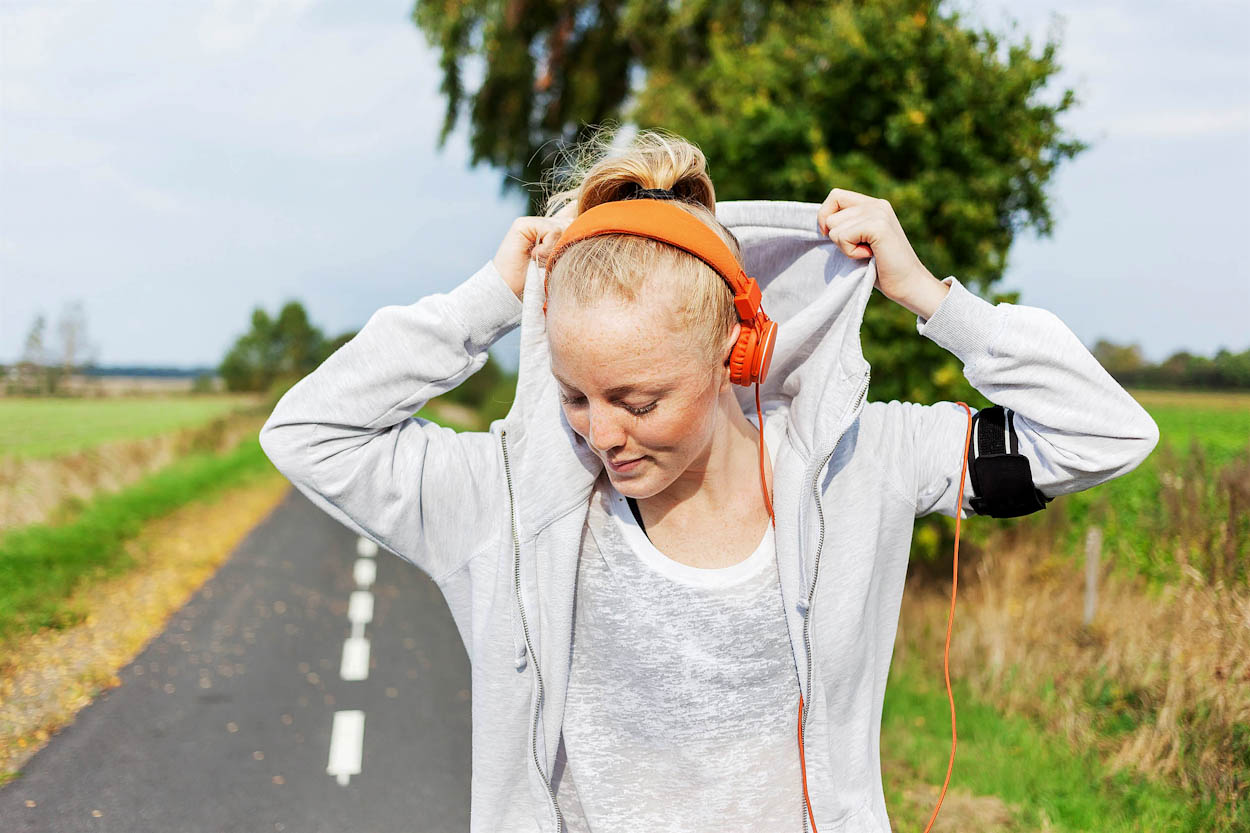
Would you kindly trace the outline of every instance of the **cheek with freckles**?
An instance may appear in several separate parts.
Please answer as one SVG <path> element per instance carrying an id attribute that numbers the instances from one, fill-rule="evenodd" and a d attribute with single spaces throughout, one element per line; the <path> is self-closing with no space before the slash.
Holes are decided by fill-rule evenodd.
<path id="1" fill-rule="evenodd" d="M 652 412 L 637 417 L 615 405 L 611 406 L 613 424 L 609 426 L 596 426 L 595 444 L 590 442 L 590 409 L 584 401 L 575 404 L 563 403 L 562 408 L 569 425 L 596 453 L 614 456 L 651 456 L 655 464 L 666 468 L 675 466 L 682 468 L 694 458 L 704 446 L 714 420 L 713 400 L 709 400 L 706 390 L 692 396 L 678 392 L 660 398 Z"/>

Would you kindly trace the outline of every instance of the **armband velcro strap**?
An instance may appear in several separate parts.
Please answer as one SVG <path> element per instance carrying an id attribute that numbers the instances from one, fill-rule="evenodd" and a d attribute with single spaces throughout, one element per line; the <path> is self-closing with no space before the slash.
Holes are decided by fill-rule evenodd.
<path id="1" fill-rule="evenodd" d="M 1014 427 L 1014 412 L 996 405 L 978 410 L 973 419 L 973 440 L 968 449 L 968 462 L 972 486 L 976 496 L 970 498 L 971 507 L 979 515 L 1002 518 L 1026 515 L 1046 508 L 1046 504 L 1053 499 L 1045 496 L 1033 484 L 1029 459 L 1018 452 L 1018 440 Z"/>

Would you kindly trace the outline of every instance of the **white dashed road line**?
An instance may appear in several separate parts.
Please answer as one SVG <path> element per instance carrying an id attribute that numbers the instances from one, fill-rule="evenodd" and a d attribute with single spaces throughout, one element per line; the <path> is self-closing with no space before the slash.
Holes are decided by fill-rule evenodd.
<path id="1" fill-rule="evenodd" d="M 368 675 L 370 644 L 367 638 L 354 636 L 347 639 L 344 644 L 340 673 L 342 679 L 348 681 L 357 681 L 366 679 Z"/>
<path id="2" fill-rule="evenodd" d="M 353 576 L 357 585 L 363 588 L 369 588 L 374 582 L 376 575 L 376 563 L 372 559 L 360 558 L 355 563 L 353 570 Z"/>
<path id="3" fill-rule="evenodd" d="M 335 712 L 333 721 L 327 773 L 336 776 L 338 784 L 342 786 L 348 785 L 350 776 L 361 773 L 363 730 L 365 716 L 362 710 L 345 710 Z"/>
<path id="4" fill-rule="evenodd" d="M 367 624 L 372 621 L 373 609 L 373 594 L 367 590 L 357 590 L 352 592 L 349 602 L 348 615 L 349 620 L 353 625 L 360 624 Z"/>
<path id="5" fill-rule="evenodd" d="M 372 560 L 378 551 L 376 543 L 362 536 L 357 539 L 356 554 L 360 557 L 353 566 L 353 578 L 360 589 L 353 591 L 349 600 L 348 618 L 352 626 L 352 634 L 344 643 L 340 667 L 340 677 L 346 681 L 358 681 L 367 679 L 370 661 L 370 641 L 364 634 L 364 627 L 373 619 L 373 595 L 369 590 L 376 577 L 376 562 Z M 351 775 L 360 774 L 362 756 L 364 712 L 360 710 L 341 710 L 334 713 L 331 737 L 327 773 L 336 776 L 338 784 L 346 787 Z"/>

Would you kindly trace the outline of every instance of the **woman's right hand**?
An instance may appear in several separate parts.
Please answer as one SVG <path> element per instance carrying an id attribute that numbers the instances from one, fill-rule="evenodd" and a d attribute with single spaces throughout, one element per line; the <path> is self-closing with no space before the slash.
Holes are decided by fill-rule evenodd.
<path id="1" fill-rule="evenodd" d="M 492 261 L 496 268 L 519 299 L 523 299 L 523 293 L 529 262 L 532 258 L 545 268 L 547 258 L 554 249 L 564 231 L 575 216 L 577 204 L 571 203 L 552 217 L 526 216 L 517 218 L 510 227 Z"/>

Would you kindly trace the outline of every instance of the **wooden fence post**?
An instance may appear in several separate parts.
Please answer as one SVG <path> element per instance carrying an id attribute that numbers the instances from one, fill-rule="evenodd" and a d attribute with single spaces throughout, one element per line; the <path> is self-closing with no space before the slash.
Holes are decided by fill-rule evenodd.
<path id="1" fill-rule="evenodd" d="M 1102 537 L 1100 526 L 1093 525 L 1088 528 L 1085 541 L 1086 582 L 1083 624 L 1087 626 L 1092 622 L 1097 604 L 1097 588 Z"/>

